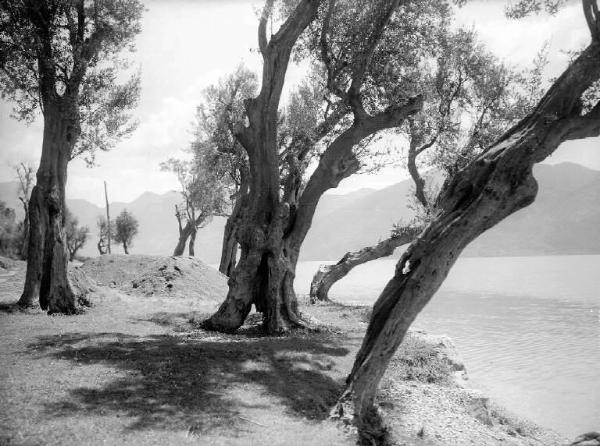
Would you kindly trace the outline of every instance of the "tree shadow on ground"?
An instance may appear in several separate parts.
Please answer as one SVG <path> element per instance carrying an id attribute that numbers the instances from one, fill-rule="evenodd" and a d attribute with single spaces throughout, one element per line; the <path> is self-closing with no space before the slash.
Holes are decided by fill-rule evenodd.
<path id="1" fill-rule="evenodd" d="M 71 389 L 68 399 L 47 405 L 46 414 L 51 417 L 94 415 L 126 416 L 136 419 L 127 429 L 188 429 L 193 432 L 204 433 L 240 423 L 240 411 L 247 407 L 262 407 L 239 399 L 239 394 L 247 390 L 272 395 L 291 413 L 315 420 L 326 419 L 329 407 L 336 401 L 343 383 L 326 374 L 333 366 L 332 356 L 345 356 L 349 351 L 337 345 L 335 339 L 326 335 L 312 336 L 302 334 L 276 338 L 257 337 L 250 335 L 225 335 L 201 331 L 178 335 L 156 335 L 141 337 L 118 333 L 76 333 L 39 337 L 38 341 L 28 346 L 32 353 L 75 362 L 80 365 L 96 365 L 110 367 L 120 371 L 116 379 L 99 387 L 82 387 Z"/>

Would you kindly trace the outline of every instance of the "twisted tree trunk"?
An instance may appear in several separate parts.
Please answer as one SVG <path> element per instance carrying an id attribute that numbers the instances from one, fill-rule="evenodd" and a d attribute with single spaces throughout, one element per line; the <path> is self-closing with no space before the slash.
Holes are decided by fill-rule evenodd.
<path id="1" fill-rule="evenodd" d="M 236 265 L 238 249 L 238 235 L 241 223 L 244 217 L 244 211 L 246 204 L 249 184 L 247 178 L 247 173 L 242 170 L 240 171 L 241 177 L 241 182 L 240 186 L 231 215 L 228 218 L 225 226 L 223 239 L 221 259 L 220 260 L 219 271 L 223 274 L 229 277 Z"/>
<path id="2" fill-rule="evenodd" d="M 405 226 L 401 231 L 378 243 L 377 245 L 364 248 L 358 251 L 346 253 L 336 264 L 330 265 L 321 265 L 313 277 L 310 289 L 310 297 L 311 303 L 328 300 L 328 292 L 333 285 L 343 278 L 355 267 L 373 260 L 392 255 L 396 248 L 413 241 L 423 228 L 419 226 Z"/>
<path id="3" fill-rule="evenodd" d="M 294 250 L 287 251 L 284 240 L 290 217 L 290 206 L 279 197 L 280 179 L 277 131 L 279 103 L 292 48 L 300 35 L 316 16 L 320 0 L 301 0 L 277 33 L 267 40 L 267 25 L 274 4 L 274 0 L 267 0 L 259 24 L 258 34 L 259 46 L 263 59 L 263 76 L 261 90 L 257 97 L 245 102 L 249 126 L 238 130 L 236 136 L 248 154 L 250 173 L 250 182 L 245 217 L 239 231 L 240 259 L 229 279 L 229 293 L 217 312 L 204 323 L 205 328 L 227 332 L 234 331 L 242 325 L 253 304 L 262 312 L 266 331 L 270 333 L 283 333 L 295 326 L 303 324 L 297 312 L 297 303 L 293 288 Z"/>
<path id="4" fill-rule="evenodd" d="M 37 185 L 33 188 L 29 206 L 29 224 L 30 230 L 26 279 L 19 305 L 25 307 L 33 306 L 38 295 L 41 308 L 51 313 L 73 314 L 79 312 L 84 302 L 77 301 L 67 275 L 68 255 L 64 231 L 65 215 L 65 190 L 67 175 L 67 166 L 78 132 L 75 104 L 47 104 L 44 113 L 44 130 L 41 161 L 37 173 Z"/>
<path id="5" fill-rule="evenodd" d="M 590 26 L 594 40 L 558 79 L 533 112 L 484 153 L 446 182 L 437 200 L 436 207 L 440 213 L 408 249 L 398 262 L 395 273 L 374 305 L 371 320 L 351 373 L 347 380 L 347 388 L 336 409 L 338 413 L 343 412 L 344 403 L 351 399 L 358 428 L 376 445 L 385 440 L 369 425 L 378 420 L 374 404 L 377 387 L 391 359 L 410 325 L 440 286 L 463 249 L 479 235 L 513 213 L 533 203 L 537 192 L 537 184 L 532 174 L 533 165 L 545 159 L 564 141 L 600 135 L 600 103 L 596 103 L 587 113 L 582 113 L 581 100 L 582 94 L 600 79 L 600 18 L 596 18 Z M 590 1 L 584 0 L 583 4 L 591 8 Z"/>
<path id="6" fill-rule="evenodd" d="M 302 0 L 277 33 L 267 40 L 266 28 L 273 1 L 268 0 L 259 25 L 259 46 L 264 60 L 262 87 L 257 98 L 245 102 L 249 125 L 237 132 L 237 138 L 248 153 L 251 174 L 247 209 L 240 233 L 241 257 L 229 280 L 229 293 L 219 310 L 204 323 L 204 328 L 227 332 L 234 331 L 242 325 L 253 304 L 263 315 L 265 329 L 270 333 L 286 332 L 291 328 L 306 325 L 297 310 L 297 302 L 293 287 L 293 283 L 299 250 L 311 225 L 317 204 L 326 191 L 337 186 L 341 180 L 356 172 L 360 166 L 352 149 L 365 138 L 379 131 L 401 125 L 406 117 L 422 108 L 422 97 L 416 97 L 372 115 L 367 113 L 362 103 L 360 92 L 367 64 L 392 13 L 398 4 L 398 0 L 385 4 L 365 51 L 359 61 L 345 99 L 353 111 L 354 120 L 351 126 L 336 137 L 322 155 L 318 165 L 299 197 L 300 182 L 296 172 L 287 179 L 290 187 L 280 199 L 280 166 L 277 130 L 279 101 L 292 47 L 301 33 L 315 17 L 320 2 L 316 0 Z M 322 138 L 348 112 L 345 108 L 343 113 L 334 117 L 333 122 L 324 122 Z M 298 153 L 307 154 L 311 146 L 301 148 Z M 287 162 L 292 171 L 296 170 L 292 163 Z M 297 156 L 297 162 L 302 162 L 302 156 Z"/>

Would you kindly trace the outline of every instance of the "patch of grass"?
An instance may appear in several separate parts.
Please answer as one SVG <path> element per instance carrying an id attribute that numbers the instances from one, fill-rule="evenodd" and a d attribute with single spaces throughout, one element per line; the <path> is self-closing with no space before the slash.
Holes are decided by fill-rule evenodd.
<path id="1" fill-rule="evenodd" d="M 446 385 L 451 382 L 452 370 L 448 363 L 433 345 L 412 335 L 408 334 L 400 346 L 397 353 L 390 364 L 388 375 L 398 379 L 417 381 L 425 383 L 429 383 Z"/>
<path id="2" fill-rule="evenodd" d="M 532 422 L 522 419 L 511 413 L 505 408 L 492 404 L 491 407 L 490 413 L 493 419 L 505 429 L 511 435 L 517 434 L 526 437 L 535 437 L 538 427 L 533 424 Z"/>

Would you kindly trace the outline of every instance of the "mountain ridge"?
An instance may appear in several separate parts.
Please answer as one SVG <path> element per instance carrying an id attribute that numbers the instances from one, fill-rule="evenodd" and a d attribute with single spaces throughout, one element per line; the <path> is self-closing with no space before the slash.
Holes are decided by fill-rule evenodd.
<path id="1" fill-rule="evenodd" d="M 498 225 L 483 234 L 465 249 L 463 256 L 510 256 L 531 255 L 600 254 L 600 189 L 600 172 L 571 162 L 552 165 L 537 165 L 533 172 L 539 184 L 538 197 L 532 205 L 510 216 Z M 317 208 L 312 226 L 302 249 L 300 260 L 337 260 L 346 252 L 369 246 L 388 236 L 393 224 L 401 220 L 409 221 L 415 213 L 408 207 L 412 194 L 412 181 L 406 180 L 382 189 L 365 188 L 342 195 L 330 193 L 324 195 Z M 160 194 L 148 191 L 129 203 L 115 202 L 110 204 L 111 216 L 116 216 L 125 207 L 138 218 L 140 225 L 138 237 L 134 241 L 132 252 L 151 255 L 170 255 L 179 236 L 173 207 L 181 201 L 180 193 L 173 191 Z M 215 217 L 210 224 L 199 230 L 196 245 L 197 257 L 209 263 L 218 263 L 225 218 Z M 96 223 L 97 217 L 105 214 L 105 209 L 82 199 L 67 199 L 69 208 L 82 224 L 90 228 L 91 236 L 81 253 L 85 256 L 95 256 L 97 235 Z M 15 182 L 0 183 L 0 199 L 16 209 L 18 218 L 22 218 L 22 207 L 16 196 L 17 186 Z M 118 245 L 112 252 L 122 252 Z"/>

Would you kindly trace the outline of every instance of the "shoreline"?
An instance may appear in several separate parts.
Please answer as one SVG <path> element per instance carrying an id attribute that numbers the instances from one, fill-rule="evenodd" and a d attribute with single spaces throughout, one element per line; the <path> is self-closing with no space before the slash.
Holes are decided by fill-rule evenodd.
<path id="1" fill-rule="evenodd" d="M 394 440 L 399 444 L 409 444 L 416 439 L 430 445 L 491 445 L 501 444 L 514 446 L 529 445 L 564 445 L 570 443 L 565 436 L 549 428 L 541 426 L 526 418 L 516 414 L 493 400 L 480 389 L 472 387 L 468 375 L 468 368 L 451 338 L 444 334 L 435 334 L 419 328 L 411 328 L 389 367 L 382 381 L 378 395 L 378 401 L 385 418 L 393 433 Z M 319 305 L 331 306 L 342 311 L 357 312 L 357 318 L 365 327 L 372 307 L 365 305 L 351 305 L 333 301 Z M 428 359 L 419 365 L 415 359 Z M 406 372 L 408 361 L 410 372 Z M 344 320 L 348 320 L 347 316 L 342 316 Z"/>

